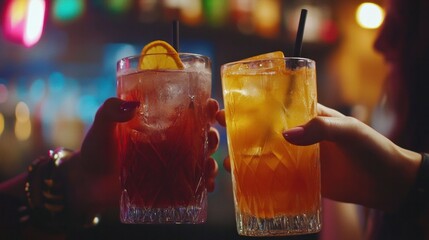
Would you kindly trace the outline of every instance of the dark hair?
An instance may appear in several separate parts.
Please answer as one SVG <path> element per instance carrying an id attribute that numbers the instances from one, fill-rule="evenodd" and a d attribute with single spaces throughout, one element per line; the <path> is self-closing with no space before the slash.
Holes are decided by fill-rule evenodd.
<path id="1" fill-rule="evenodd" d="M 389 92 L 392 103 L 397 116 L 397 123 L 391 137 L 395 142 L 404 147 L 416 151 L 429 151 L 429 20 L 427 12 L 429 11 L 429 0 L 392 0 L 394 7 L 393 14 L 398 14 L 405 27 L 401 37 L 403 46 L 399 50 L 400 61 L 395 67 L 401 68 L 398 72 L 400 76 L 395 76 L 387 82 L 392 81 L 391 91 Z"/>

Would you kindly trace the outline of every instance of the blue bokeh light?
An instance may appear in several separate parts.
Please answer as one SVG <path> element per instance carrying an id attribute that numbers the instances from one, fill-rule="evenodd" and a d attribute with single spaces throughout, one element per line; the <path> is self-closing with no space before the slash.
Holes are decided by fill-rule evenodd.
<path id="1" fill-rule="evenodd" d="M 30 103 L 34 103 L 38 102 L 42 99 L 45 94 L 45 88 L 46 90 L 45 82 L 43 79 L 39 78 L 32 82 L 32 83 L 29 90 L 29 101 Z"/>
<path id="2" fill-rule="evenodd" d="M 96 96 L 92 95 L 83 95 L 79 97 L 77 104 L 77 108 L 78 114 L 80 118 L 86 125 L 90 125 L 93 121 L 96 113 L 100 105 L 100 102 L 98 101 Z"/>
<path id="3" fill-rule="evenodd" d="M 59 93 L 63 91 L 65 87 L 65 78 L 63 74 L 57 71 L 51 73 L 48 80 L 48 87 L 50 92 L 53 93 Z"/>
<path id="4" fill-rule="evenodd" d="M 104 71 L 105 74 L 113 76 L 116 76 L 116 63 L 119 59 L 130 56 L 137 55 L 140 53 L 139 49 L 142 49 L 130 44 L 118 43 L 114 43 L 116 44 L 107 44 L 105 48 L 104 55 L 103 63 L 104 63 L 103 67 Z"/>

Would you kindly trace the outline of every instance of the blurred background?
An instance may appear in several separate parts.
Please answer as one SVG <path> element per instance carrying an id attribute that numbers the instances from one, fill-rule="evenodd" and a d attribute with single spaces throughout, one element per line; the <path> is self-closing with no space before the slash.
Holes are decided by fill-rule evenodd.
<path id="1" fill-rule="evenodd" d="M 267 52 L 280 50 L 291 56 L 301 8 L 308 9 L 302 56 L 316 60 L 317 64 L 319 102 L 368 122 L 381 98 L 380 93 L 386 71 L 383 59 L 371 48 L 384 16 L 384 2 L 380 0 L 369 2 L 358 0 L 154 0 L 5 0 L 0 3 L 1 24 L 0 39 L 0 180 L 4 180 L 22 172 L 33 159 L 51 149 L 61 146 L 78 150 L 99 106 L 109 97 L 115 96 L 116 78 L 116 61 L 122 57 L 138 54 L 144 45 L 154 40 L 161 39 L 171 42 L 172 20 L 180 20 L 180 51 L 198 53 L 209 56 L 213 63 L 213 75 L 212 96 L 222 103 L 220 77 L 220 66 L 225 63 Z M 98 228 L 91 230 L 87 234 L 110 236 L 153 236 L 178 239 L 240 239 L 235 231 L 235 225 L 230 175 L 221 166 L 215 192 L 209 195 L 209 222 L 202 226 L 170 226 L 167 231 L 161 226 L 112 225 L 101 220 Z M 215 156 L 220 166 L 227 154 L 225 132 L 221 127 L 217 126 L 221 133 L 222 143 Z M 316 235 L 300 237 L 300 239 L 318 239 Z"/>

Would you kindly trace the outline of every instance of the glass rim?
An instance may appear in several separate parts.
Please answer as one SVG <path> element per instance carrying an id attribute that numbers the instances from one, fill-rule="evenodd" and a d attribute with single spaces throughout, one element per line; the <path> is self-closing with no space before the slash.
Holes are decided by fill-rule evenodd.
<path id="1" fill-rule="evenodd" d="M 309 58 L 299 57 L 284 57 L 280 58 L 276 57 L 277 58 L 271 58 L 253 59 L 246 59 L 230 62 L 221 65 L 222 70 L 223 68 L 238 64 L 247 64 L 257 62 L 262 62 L 279 60 L 288 61 L 294 61 L 292 60 L 299 61 L 306 61 L 315 64 L 315 60 Z"/>
<path id="2" fill-rule="evenodd" d="M 166 52 L 168 53 L 159 53 L 141 54 L 132 55 L 124 57 L 123 57 L 117 60 L 117 64 L 118 63 L 121 61 L 136 59 L 138 59 L 142 56 L 147 56 L 166 55 L 172 55 L 175 53 L 170 53 Z M 200 54 L 196 53 L 180 52 L 176 54 L 180 55 L 178 56 L 192 56 L 200 58 L 204 58 L 210 61 L 211 61 L 210 57 Z"/>

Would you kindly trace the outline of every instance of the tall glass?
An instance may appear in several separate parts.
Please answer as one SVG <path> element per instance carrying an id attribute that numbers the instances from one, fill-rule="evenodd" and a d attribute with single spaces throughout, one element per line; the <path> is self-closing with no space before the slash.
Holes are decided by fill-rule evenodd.
<path id="1" fill-rule="evenodd" d="M 319 145 L 301 146 L 296 146 L 289 143 L 283 138 L 282 131 L 305 123 L 316 115 L 317 95 L 315 62 L 309 59 L 301 58 L 281 58 L 277 59 L 254 60 L 234 62 L 223 65 L 221 69 L 223 93 L 225 108 L 228 144 L 230 154 L 237 227 L 239 235 L 256 236 L 294 235 L 319 232 L 321 228 L 321 211 Z"/>
<path id="2" fill-rule="evenodd" d="M 211 62 L 209 58 L 201 55 L 180 53 L 179 56 L 185 67 L 181 70 L 168 70 L 164 69 L 150 70 L 139 70 L 139 56 L 134 56 L 121 59 L 117 62 L 117 93 L 119 98 L 129 101 L 140 101 L 140 105 L 134 117 L 131 121 L 119 124 L 117 134 L 119 144 L 120 178 L 122 191 L 120 202 L 120 218 L 123 223 L 188 223 L 193 224 L 205 222 L 207 217 L 207 191 L 205 185 L 204 171 L 208 148 L 207 135 L 209 128 L 209 122 L 206 109 L 211 90 Z"/>

